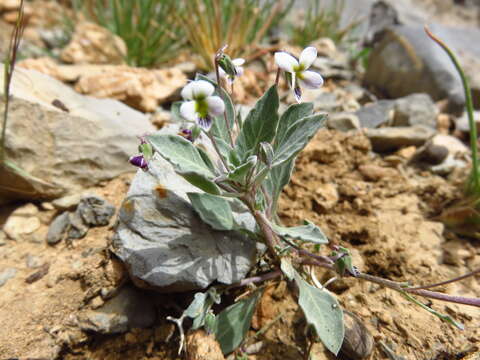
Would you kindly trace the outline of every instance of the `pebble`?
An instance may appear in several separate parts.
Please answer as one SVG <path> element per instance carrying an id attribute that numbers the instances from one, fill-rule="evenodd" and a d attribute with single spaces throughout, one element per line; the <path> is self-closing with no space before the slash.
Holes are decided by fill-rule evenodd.
<path id="1" fill-rule="evenodd" d="M 371 142 L 373 150 L 377 152 L 386 152 L 398 150 L 403 147 L 414 146 L 421 146 L 435 134 L 435 130 L 431 128 L 422 126 L 412 126 L 410 127 L 387 127 L 376 129 L 367 129 L 366 134 Z"/>
<path id="2" fill-rule="evenodd" d="M 412 157 L 411 161 L 416 161 L 426 163 L 432 165 L 437 165 L 442 163 L 447 157 L 449 153 L 448 149 L 444 146 L 435 144 L 433 142 L 429 142 L 418 149 L 414 156 Z"/>
<path id="3" fill-rule="evenodd" d="M 30 215 L 19 215 L 14 212 L 8 218 L 5 224 L 3 229 L 9 238 L 16 240 L 20 239 L 23 235 L 27 235 L 32 233 L 39 229 L 41 225 L 40 221 L 37 217 Z"/>
<path id="4" fill-rule="evenodd" d="M 78 323 L 81 329 L 85 331 L 93 331 L 98 333 L 107 334 L 123 333 L 127 331 L 131 328 L 143 328 L 150 327 L 155 322 L 156 316 L 156 311 L 153 303 L 151 297 L 131 286 L 125 286 L 120 290 L 116 296 L 108 301 L 98 309 L 94 310 L 88 310 L 81 315 Z"/>
<path id="5" fill-rule="evenodd" d="M 7 281 L 15 277 L 16 273 L 17 273 L 17 269 L 13 268 L 7 268 L 0 272 L 0 287 L 1 287 L 7 283 Z"/>
<path id="6" fill-rule="evenodd" d="M 79 203 L 81 199 L 81 194 L 73 194 L 54 200 L 52 203 L 53 207 L 59 210 L 63 211 L 70 210 L 74 210 L 77 206 Z"/>
<path id="7" fill-rule="evenodd" d="M 421 125 L 436 129 L 436 119 L 438 112 L 436 105 L 428 94 L 418 93 L 420 94 L 414 94 L 395 100 L 393 122 L 393 126 L 410 126 Z"/>
<path id="8" fill-rule="evenodd" d="M 356 112 L 355 114 L 359 119 L 362 128 L 367 128 L 372 129 L 377 128 L 382 125 L 390 126 L 393 121 L 395 101 L 391 100 L 380 100 L 380 101 L 366 105 Z"/>
<path id="9" fill-rule="evenodd" d="M 332 209 L 338 202 L 339 198 L 337 187 L 331 183 L 326 183 L 328 184 L 323 184 L 317 187 L 315 191 L 315 195 L 314 199 L 315 203 L 319 208 L 318 210 L 324 211 Z"/>
<path id="10" fill-rule="evenodd" d="M 48 231 L 47 236 L 47 243 L 51 245 L 57 244 L 59 242 L 64 238 L 68 229 L 70 223 L 69 214 L 68 212 L 64 212 L 56 217 L 51 224 Z"/>
<path id="11" fill-rule="evenodd" d="M 115 207 L 109 203 L 105 200 L 97 196 L 93 195 L 87 195 L 81 199 L 76 211 L 81 217 L 86 225 L 93 226 L 104 226 L 108 225 L 111 218 L 115 212 Z"/>
<path id="12" fill-rule="evenodd" d="M 327 120 L 327 128 L 344 132 L 352 130 L 360 130 L 360 122 L 359 118 L 355 114 L 346 112 L 339 112 L 341 113 L 336 113 L 329 116 Z"/>

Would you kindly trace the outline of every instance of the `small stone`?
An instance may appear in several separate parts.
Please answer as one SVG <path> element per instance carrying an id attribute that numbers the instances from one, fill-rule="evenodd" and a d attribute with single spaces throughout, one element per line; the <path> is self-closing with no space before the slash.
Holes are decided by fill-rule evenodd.
<path id="1" fill-rule="evenodd" d="M 414 155 L 417 149 L 415 146 L 410 146 L 401 149 L 396 152 L 397 155 L 403 158 L 408 160 L 411 159 Z"/>
<path id="2" fill-rule="evenodd" d="M 428 94 L 414 94 L 395 100 L 393 122 L 393 126 L 411 126 L 420 125 L 432 128 L 436 128 L 436 118 L 438 111 L 437 107 Z"/>
<path id="3" fill-rule="evenodd" d="M 437 124 L 437 130 L 442 134 L 449 134 L 452 124 L 452 122 L 450 118 L 450 115 L 442 113 L 438 115 L 436 120 Z"/>
<path id="4" fill-rule="evenodd" d="M 358 117 L 352 113 L 342 112 L 340 113 L 336 113 L 329 116 L 327 120 L 327 128 L 345 132 L 352 130 L 360 130 L 360 121 Z"/>
<path id="5" fill-rule="evenodd" d="M 360 124 L 362 128 L 367 128 L 372 129 L 380 127 L 381 125 L 385 125 L 390 126 L 393 120 L 394 112 L 395 101 L 391 100 L 380 100 L 380 101 L 366 105 L 354 114 L 359 118 Z"/>
<path id="6" fill-rule="evenodd" d="M 51 204 L 53 203 L 47 202 L 42 202 L 40 205 L 42 209 L 43 210 L 50 211 L 55 209 L 53 205 Z"/>
<path id="7" fill-rule="evenodd" d="M 91 300 L 90 305 L 93 308 L 91 309 L 96 309 L 100 307 L 104 304 L 104 302 L 101 296 L 96 296 Z"/>
<path id="8" fill-rule="evenodd" d="M 328 184 L 323 184 L 318 187 L 315 192 L 315 196 L 314 198 L 315 204 L 319 206 L 322 211 L 326 211 L 332 209 L 337 203 L 339 199 L 339 196 L 337 188 L 334 184 L 330 183 L 326 183 Z"/>
<path id="9" fill-rule="evenodd" d="M 424 126 L 412 126 L 410 127 L 387 127 L 376 129 L 367 129 L 366 134 L 370 140 L 374 151 L 379 152 L 395 151 L 403 147 L 412 146 L 421 146 L 435 134 L 435 130 Z"/>
<path id="10" fill-rule="evenodd" d="M 67 196 L 54 200 L 51 204 L 57 209 L 62 211 L 73 210 L 76 208 L 79 203 L 81 199 L 81 195 L 79 194 L 75 194 Z"/>
<path id="11" fill-rule="evenodd" d="M 69 214 L 69 221 L 68 236 L 66 236 L 70 239 L 78 239 L 82 238 L 87 234 L 89 227 L 85 224 L 83 219 L 82 217 L 78 212 L 78 207 L 76 213 Z"/>
<path id="12" fill-rule="evenodd" d="M 48 231 L 47 236 L 47 244 L 53 245 L 61 241 L 65 236 L 70 224 L 70 218 L 68 212 L 64 212 L 56 217 L 51 224 Z"/>
<path id="13" fill-rule="evenodd" d="M 111 218 L 115 212 L 115 207 L 109 203 L 105 200 L 97 196 L 90 195 L 82 198 L 77 208 L 77 213 L 81 215 L 81 217 L 86 225 L 93 226 L 103 226 L 108 225 Z"/>
<path id="14" fill-rule="evenodd" d="M 27 235 L 32 233 L 39 229 L 41 225 L 40 221 L 37 217 L 29 215 L 16 215 L 14 211 L 9 217 L 4 225 L 3 229 L 9 238 L 16 240 L 22 237 L 22 235 Z"/>
<path id="15" fill-rule="evenodd" d="M 225 360 L 219 344 L 216 340 L 214 334 L 207 334 L 203 329 L 199 329 L 188 333 L 185 340 L 186 346 L 187 360 Z"/>
<path id="16" fill-rule="evenodd" d="M 469 153 L 469 148 L 460 140 L 454 136 L 441 134 L 438 134 L 433 137 L 432 142 L 433 144 L 447 148 L 449 153 L 454 155 L 461 154 L 465 154 Z"/>
<path id="17" fill-rule="evenodd" d="M 356 315 L 350 312 L 344 311 L 344 316 L 345 336 L 340 352 L 344 357 L 353 360 L 362 360 L 369 357 L 373 350 L 374 344 L 374 340 L 368 329 Z"/>
<path id="18" fill-rule="evenodd" d="M 131 286 L 126 286 L 120 290 L 116 296 L 99 308 L 95 310 L 88 310 L 79 317 L 79 325 L 82 330 L 87 331 L 92 331 L 104 334 L 112 334 L 125 332 L 132 328 L 145 328 L 150 326 L 155 322 L 156 316 L 156 312 L 151 297 Z"/>
<path id="19" fill-rule="evenodd" d="M 33 204 L 29 203 L 31 204 L 27 204 L 16 209 L 10 216 L 20 216 L 29 217 L 37 215 L 39 211 L 37 207 Z"/>
<path id="20" fill-rule="evenodd" d="M 447 157 L 449 153 L 448 149 L 444 146 L 435 144 L 430 142 L 418 149 L 416 153 L 412 159 L 412 161 L 416 161 L 425 163 L 433 165 L 437 165 L 442 163 Z"/>
<path id="21" fill-rule="evenodd" d="M 468 117 L 468 113 L 464 112 L 462 116 L 456 120 L 455 124 L 455 128 L 463 133 L 467 133 L 467 135 L 470 131 L 470 129 Z M 478 132 L 480 129 L 480 111 L 474 111 L 473 115 L 474 121 L 476 125 Z"/>
<path id="22" fill-rule="evenodd" d="M 40 267 L 43 263 L 42 259 L 39 257 L 34 255 L 28 254 L 26 258 L 26 266 L 29 268 L 36 268 Z"/>
<path id="23" fill-rule="evenodd" d="M 1 287 L 7 283 L 7 281 L 15 277 L 17 270 L 14 268 L 7 268 L 1 272 L 0 273 L 0 287 Z"/>
<path id="24" fill-rule="evenodd" d="M 378 181 L 384 178 L 393 177 L 397 176 L 397 171 L 391 168 L 388 168 L 375 165 L 371 164 L 366 164 L 368 165 L 361 165 L 359 168 L 360 173 L 368 180 L 373 181 Z"/>

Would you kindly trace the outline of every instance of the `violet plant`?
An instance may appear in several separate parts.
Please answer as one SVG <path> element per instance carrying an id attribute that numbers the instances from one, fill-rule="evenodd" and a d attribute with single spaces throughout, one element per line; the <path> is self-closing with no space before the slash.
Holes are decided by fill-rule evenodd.
<path id="1" fill-rule="evenodd" d="M 278 221 L 277 210 L 278 200 L 283 188 L 289 183 L 296 157 L 325 123 L 327 115 L 313 113 L 313 103 L 302 103 L 298 84 L 314 89 L 323 85 L 323 80 L 320 74 L 307 70 L 318 55 L 314 47 L 308 47 L 302 53 L 299 60 L 283 51 L 275 54 L 278 71 L 276 81 L 259 100 L 244 120 L 237 117 L 231 95 L 222 85 L 222 76 L 232 82 L 241 72 L 242 61 L 233 61 L 221 50 L 215 55 L 216 81 L 200 74 L 182 90 L 183 102 L 174 103 L 172 113 L 187 125 L 178 135 L 158 134 L 146 136 L 142 141 L 139 156 L 132 158 L 132 163 L 148 171 L 148 161 L 155 161 L 152 155 L 155 151 L 170 163 L 178 174 L 203 192 L 188 193 L 192 206 L 202 220 L 218 231 L 242 231 L 267 247 L 262 257 L 271 270 L 246 279 L 229 287 L 217 285 L 196 294 L 193 301 L 180 318 L 171 320 L 177 323 L 181 336 L 181 350 L 183 343 L 183 320 L 190 317 L 193 321 L 192 329 L 204 328 L 214 334 L 225 354 L 232 352 L 242 344 L 249 328 L 256 304 L 261 295 L 261 287 L 252 292 L 251 296 L 235 303 L 214 316 L 212 306 L 220 302 L 220 294 L 232 288 L 250 285 L 282 276 L 295 286 L 294 294 L 309 324 L 328 350 L 336 355 L 340 351 L 345 333 L 342 310 L 336 296 L 325 288 L 340 277 L 351 277 L 376 283 L 400 292 L 404 297 L 458 328 L 463 327 L 449 316 L 441 314 L 416 299 L 415 295 L 480 307 L 480 299 L 466 298 L 425 290 L 473 275 L 480 270 L 446 282 L 415 288 L 407 282 L 401 283 L 362 273 L 354 267 L 349 249 L 334 245 L 323 254 L 319 253 L 321 246 L 328 245 L 328 239 L 318 226 L 306 220 L 302 226 L 286 227 Z M 279 104 L 278 83 L 281 72 L 285 73 L 287 82 L 293 91 L 299 103 L 289 106 L 282 116 L 278 114 Z M 247 230 L 237 223 L 232 210 L 240 206 L 248 209 L 256 224 L 255 231 Z M 328 269 L 337 274 L 323 285 L 318 281 L 314 271 L 316 267 Z M 207 153 L 204 146 L 198 146 L 200 139 L 211 144 L 212 154 Z M 307 243 L 315 244 L 316 252 L 310 252 L 302 246 Z"/>

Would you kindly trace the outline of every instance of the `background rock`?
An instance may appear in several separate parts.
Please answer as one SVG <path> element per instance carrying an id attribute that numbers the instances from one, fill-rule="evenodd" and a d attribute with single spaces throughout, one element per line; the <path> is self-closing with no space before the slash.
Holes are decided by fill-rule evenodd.
<path id="1" fill-rule="evenodd" d="M 127 53 L 127 48 L 125 43 L 122 38 L 112 33 L 108 30 L 96 24 L 87 22 L 77 24 L 70 43 L 62 50 L 61 59 L 67 63 L 84 64 L 88 63 L 93 64 L 122 64 Z"/>
<path id="2" fill-rule="evenodd" d="M 81 315 L 78 322 L 80 328 L 85 331 L 92 331 L 104 334 L 112 334 L 125 332 L 132 328 L 145 328 L 151 326 L 155 322 L 156 316 L 155 308 L 150 296 L 131 286 L 124 286 L 117 295 L 102 306 L 95 310 L 88 310 Z"/>
<path id="3" fill-rule="evenodd" d="M 148 172 L 138 171 L 119 212 L 119 221 L 113 241 L 113 250 L 125 263 L 132 278 L 137 285 L 151 287 L 163 292 L 183 291 L 203 289 L 215 281 L 224 284 L 231 284 L 243 279 L 255 262 L 256 256 L 256 246 L 254 242 L 239 233 L 233 232 L 215 231 L 208 225 L 202 222 L 189 203 L 186 193 L 199 191 L 174 172 L 170 164 L 156 154 Z M 237 220 L 242 216 L 248 221 L 254 220 L 245 213 L 236 213 Z"/>
<path id="4" fill-rule="evenodd" d="M 381 100 L 371 104 L 366 105 L 356 112 L 355 111 L 355 115 L 359 118 L 361 127 L 366 128 L 376 128 L 382 125 L 391 125 L 393 120 L 395 102 L 391 100 Z"/>
<path id="5" fill-rule="evenodd" d="M 30 199 L 59 197 L 62 193 L 69 192 L 92 186 L 132 170 L 128 162 L 129 157 L 137 151 L 138 137 L 155 130 L 146 116 L 114 100 L 100 100 L 80 95 L 67 86 L 52 78 L 34 71 L 17 68 L 12 81 L 12 91 L 13 97 L 10 108 L 6 147 L 7 158 L 29 174 L 30 174 L 49 186 L 36 186 L 27 176 L 22 184 L 4 168 L 0 168 L 0 200 Z M 62 103 L 64 110 L 51 104 Z"/>
<path id="6" fill-rule="evenodd" d="M 377 152 L 385 152 L 397 150 L 400 148 L 413 145 L 416 146 L 421 146 L 435 134 L 435 130 L 421 126 L 413 126 L 411 127 L 388 127 L 376 129 L 367 129 L 366 134 L 371 142 L 373 150 Z"/>
<path id="7" fill-rule="evenodd" d="M 436 128 L 436 117 L 438 113 L 438 109 L 428 94 L 414 94 L 395 100 L 393 123 L 393 126 L 410 126 L 421 125 L 433 128 Z"/>
<path id="8" fill-rule="evenodd" d="M 460 79 L 451 61 L 441 48 L 426 35 L 422 26 L 417 26 L 398 25 L 385 30 L 380 42 L 375 45 L 369 57 L 367 70 L 365 76 L 365 83 L 376 88 L 387 96 L 396 98 L 415 93 L 428 93 L 435 101 L 447 98 L 449 101 L 449 109 L 453 112 L 459 112 L 463 111 L 465 100 Z M 460 56 L 460 60 L 465 67 L 467 74 L 470 74 L 472 89 L 480 88 L 480 79 L 478 75 L 480 67 L 480 46 L 476 46 L 477 40 L 480 36 L 480 30 L 467 28 L 461 29 L 434 24 L 430 27 L 432 32 L 443 40 Z"/>

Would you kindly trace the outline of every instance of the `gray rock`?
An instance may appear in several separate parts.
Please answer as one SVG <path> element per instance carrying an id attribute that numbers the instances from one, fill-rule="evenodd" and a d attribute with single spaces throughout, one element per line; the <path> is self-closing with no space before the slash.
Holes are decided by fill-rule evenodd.
<path id="1" fill-rule="evenodd" d="M 448 149 L 449 153 L 454 155 L 461 154 L 465 154 L 469 153 L 469 149 L 462 141 L 455 137 L 450 135 L 441 134 L 437 134 L 432 138 L 432 143 L 436 145 L 442 146 Z"/>
<path id="2" fill-rule="evenodd" d="M 325 57 L 318 57 L 315 61 L 312 66 L 312 70 L 317 71 L 322 74 L 325 79 L 331 79 L 352 80 L 355 74 L 350 70 L 346 59 L 332 59 Z"/>
<path id="3" fill-rule="evenodd" d="M 83 313 L 79 318 L 78 324 L 81 329 L 85 331 L 91 331 L 106 334 L 113 334 L 125 332 L 132 328 L 144 328 L 152 326 L 156 318 L 156 313 L 155 308 L 150 296 L 135 288 L 130 286 L 124 286 L 117 295 L 102 306 L 95 310 L 89 310 Z"/>
<path id="4" fill-rule="evenodd" d="M 467 166 L 467 162 L 461 159 L 456 159 L 453 154 L 449 154 L 445 160 L 440 164 L 432 166 L 429 167 L 429 169 L 432 173 L 443 176 L 446 176 L 453 172 L 454 170 L 458 169 L 462 169 L 466 167 Z"/>
<path id="5" fill-rule="evenodd" d="M 69 214 L 69 219 L 68 236 L 67 234 L 68 239 L 79 239 L 84 237 L 87 233 L 89 229 L 89 226 L 85 223 L 83 218 L 77 210 L 76 212 Z"/>
<path id="6" fill-rule="evenodd" d="M 314 107 L 315 111 L 331 112 L 338 108 L 340 105 L 339 99 L 338 99 L 336 94 L 332 92 L 322 92 L 322 93 L 315 97 L 314 101 L 313 99 Z"/>
<path id="7" fill-rule="evenodd" d="M 381 101 L 366 105 L 359 110 L 354 114 L 360 119 L 360 126 L 364 128 L 369 128 L 371 129 L 376 128 L 382 125 L 391 125 L 393 120 L 394 112 L 395 101 L 391 100 L 379 100 Z"/>
<path id="8" fill-rule="evenodd" d="M 449 110 L 453 112 L 459 112 L 463 111 L 465 100 L 461 81 L 453 65 L 448 57 L 439 46 L 427 37 L 422 25 L 398 25 L 385 30 L 380 42 L 376 44 L 370 55 L 364 81 L 367 85 L 375 87 L 389 97 L 397 98 L 415 93 L 428 93 L 434 101 L 445 99 L 449 99 Z M 448 43 L 460 57 L 460 61 L 465 67 L 467 74 L 470 75 L 472 88 L 480 87 L 480 78 L 479 74 L 480 64 L 480 46 L 477 41 L 480 36 L 480 29 L 461 29 L 434 24 L 430 26 L 432 32 Z"/>
<path id="9" fill-rule="evenodd" d="M 373 350 L 375 343 L 374 339 L 367 327 L 362 322 L 360 318 L 351 312 L 345 311 L 344 316 L 345 336 L 339 353 L 345 358 L 353 360 L 361 360 L 369 358 Z"/>
<path id="10" fill-rule="evenodd" d="M 394 151 L 400 148 L 410 146 L 421 146 L 435 134 L 435 130 L 427 127 L 419 126 L 413 126 L 411 127 L 387 127 L 376 129 L 367 129 L 366 134 L 370 140 L 374 151 L 379 152 L 385 152 Z"/>
<path id="11" fill-rule="evenodd" d="M 18 271 L 14 268 L 7 268 L 0 272 L 0 287 L 1 287 L 11 279 L 14 278 L 17 272 Z"/>
<path id="12" fill-rule="evenodd" d="M 149 172 L 138 171 L 119 212 L 118 224 L 113 241 L 113 250 L 126 265 L 132 279 L 138 286 L 151 287 L 163 292 L 176 292 L 203 289 L 215 281 L 224 284 L 232 284 L 244 278 L 256 260 L 256 243 L 239 233 L 213 230 L 210 226 L 202 222 L 191 206 L 186 193 L 200 191 L 174 172 L 170 164 L 156 155 L 151 163 Z M 235 212 L 236 219 L 248 223 L 246 227 L 253 227 L 251 214 Z"/>
<path id="13" fill-rule="evenodd" d="M 97 196 L 90 195 L 82 198 L 77 208 L 77 213 L 82 217 L 83 221 L 86 225 L 93 226 L 103 226 L 108 225 L 111 218 L 115 212 L 115 207 L 109 203 L 105 200 Z"/>
<path id="14" fill-rule="evenodd" d="M 131 155 L 136 153 L 138 145 L 138 136 L 155 131 L 147 116 L 115 100 L 93 98 L 79 94 L 68 86 L 50 77 L 32 70 L 17 68 L 12 81 L 12 96 L 7 132 L 6 151 L 9 159 L 19 167 L 29 173 L 29 176 L 20 174 L 8 166 L 0 166 L 0 189 L 9 189 L 8 191 L 0 190 L 0 201 L 45 198 L 50 199 L 59 197 L 67 192 L 73 193 L 133 170 L 128 161 Z M 68 112 L 51 104 L 55 101 L 63 103 Z M 3 83 L 3 73 L 0 73 L 0 83 Z"/>
<path id="15" fill-rule="evenodd" d="M 70 224 L 69 213 L 65 212 L 56 217 L 52 222 L 49 227 L 47 235 L 47 244 L 53 245 L 61 241 L 65 237 Z"/>
<path id="16" fill-rule="evenodd" d="M 425 163 L 431 165 L 437 165 L 442 163 L 447 157 L 449 153 L 448 149 L 444 146 L 435 144 L 431 141 L 429 142 L 417 150 L 417 151 L 414 155 L 411 160 L 413 162 L 418 162 Z"/>
<path id="17" fill-rule="evenodd" d="M 465 113 L 455 121 L 455 128 L 460 131 L 464 133 L 469 133 L 470 131 L 469 121 L 468 119 L 468 115 L 465 111 Z M 474 111 L 473 113 L 473 117 L 478 131 L 480 130 L 480 111 Z"/>
<path id="18" fill-rule="evenodd" d="M 81 199 L 81 194 L 74 194 L 66 196 L 56 199 L 52 202 L 52 204 L 56 209 L 64 211 L 69 210 L 74 210 L 77 206 L 79 203 Z"/>
<path id="19" fill-rule="evenodd" d="M 428 94 L 414 94 L 395 100 L 393 123 L 393 126 L 410 126 L 421 125 L 433 128 L 436 128 L 436 117 L 438 113 L 438 109 Z"/>
<path id="20" fill-rule="evenodd" d="M 360 123 L 359 119 L 355 114 L 351 113 L 341 112 L 343 113 L 335 113 L 329 116 L 327 120 L 327 128 L 344 132 L 352 130 L 360 130 Z"/>

